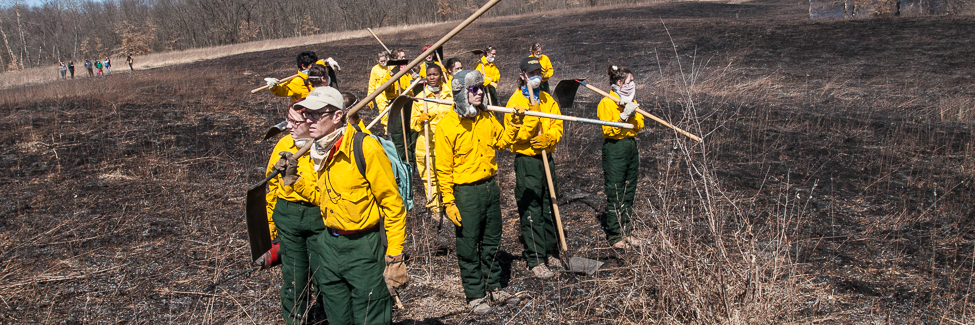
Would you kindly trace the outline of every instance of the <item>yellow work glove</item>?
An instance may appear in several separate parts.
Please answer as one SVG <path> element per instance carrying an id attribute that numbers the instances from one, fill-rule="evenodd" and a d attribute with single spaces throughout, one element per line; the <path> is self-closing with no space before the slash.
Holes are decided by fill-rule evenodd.
<path id="1" fill-rule="evenodd" d="M 556 141 L 554 137 L 548 134 L 544 133 L 530 139 L 531 147 L 535 149 L 546 149 L 554 145 Z"/>
<path id="2" fill-rule="evenodd" d="M 461 227 L 461 216 L 459 210 L 456 206 L 455 201 L 451 201 L 444 204 L 447 216 L 457 227 Z"/>
<path id="3" fill-rule="evenodd" d="M 539 112 L 540 112 L 540 105 L 537 103 L 533 104 L 530 104 L 528 108 L 528 110 Z"/>
<path id="4" fill-rule="evenodd" d="M 396 296 L 398 291 L 403 288 L 408 284 L 410 279 L 406 269 L 404 258 L 402 254 L 394 256 L 385 255 L 385 261 L 386 265 L 383 274 L 384 279 L 391 296 Z"/>
<path id="5" fill-rule="evenodd" d="M 421 124 L 429 121 L 430 119 L 430 118 L 429 114 L 425 113 L 420 113 L 417 117 L 417 119 Z"/>
<path id="6" fill-rule="evenodd" d="M 514 107 L 515 112 L 511 113 L 512 117 L 510 121 L 511 126 L 516 128 L 520 128 L 523 124 L 524 119 L 527 108 L 521 107 Z"/>
<path id="7" fill-rule="evenodd" d="M 498 84 L 495 82 L 491 82 L 490 81 L 489 86 L 496 88 L 498 87 Z"/>

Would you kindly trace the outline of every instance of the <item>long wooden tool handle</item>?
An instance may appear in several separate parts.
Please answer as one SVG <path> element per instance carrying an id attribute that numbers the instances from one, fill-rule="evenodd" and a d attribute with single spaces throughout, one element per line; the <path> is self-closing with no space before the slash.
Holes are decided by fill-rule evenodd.
<path id="1" fill-rule="evenodd" d="M 492 97 L 491 97 L 490 93 L 486 87 L 485 86 L 484 92 L 485 96 L 488 100 L 488 103 L 484 105 L 486 105 L 486 106 L 493 103 Z M 479 65 L 481 68 L 482 77 L 483 76 L 487 75 L 486 74 L 483 64 L 479 64 Z M 492 80 L 492 82 L 497 82 L 493 80 Z"/>
<path id="2" fill-rule="evenodd" d="M 560 247 L 563 251 L 567 251 L 567 244 L 565 240 L 565 236 L 562 224 L 558 205 L 550 168 L 546 150 L 542 150 L 542 153 L 544 168 L 546 174 L 546 178 L 549 190 L 550 199 L 552 202 L 560 243 Z"/>
<path id="3" fill-rule="evenodd" d="M 445 43 L 483 14 L 489 9 L 502 0 L 491 0 L 457 26 L 433 45 L 428 50 L 423 52 L 388 80 L 378 87 L 370 94 L 357 104 L 350 108 L 347 115 L 354 114 L 377 96 L 384 90 L 410 70 L 431 54 L 439 47 Z"/>
<path id="4" fill-rule="evenodd" d="M 546 113 L 534 111 L 526 111 L 524 115 L 546 118 L 555 119 L 607 126 L 620 128 L 633 129 L 635 126 L 629 123 L 615 122 L 564 115 Z M 489 105 L 485 105 L 488 111 L 506 113 L 513 113 L 515 110 L 511 108 Z M 416 100 L 421 100 L 441 104 L 450 105 L 454 102 L 430 98 L 413 98 Z"/>
<path id="5" fill-rule="evenodd" d="M 441 59 L 439 52 L 435 52 L 436 56 L 436 58 L 441 68 L 441 72 L 444 84 L 445 83 L 447 83 L 447 74 L 446 69 L 447 69 L 444 65 Z"/>
<path id="6" fill-rule="evenodd" d="M 680 133 L 698 142 L 703 140 L 699 137 L 675 126 L 637 107 L 636 111 L 641 114 L 655 121 Z M 584 86 L 589 89 L 605 97 L 615 100 L 619 100 L 619 99 L 606 92 L 588 84 L 584 82 L 579 82 Z"/>
<path id="7" fill-rule="evenodd" d="M 425 157 L 426 175 L 427 181 L 426 192 L 428 202 L 432 197 L 431 193 L 432 191 L 431 163 L 430 140 L 430 128 L 429 121 L 424 121 L 424 142 L 426 153 Z M 428 109 L 427 102 L 423 101 L 423 113 L 428 115 Z"/>
<path id="8" fill-rule="evenodd" d="M 558 232 L 560 248 L 564 251 L 568 250 L 562 225 L 560 213 L 557 202 L 557 196 L 555 192 L 553 180 L 549 166 L 549 161 L 547 155 L 547 151 L 543 149 L 541 153 L 543 160 L 544 169 L 549 191 L 550 199 L 553 207 L 554 217 Z M 533 90 L 527 84 L 527 79 L 526 81 L 526 88 L 528 88 L 528 94 L 529 102 L 533 105 L 538 105 L 538 104 L 533 95 Z"/>
<path id="9" fill-rule="evenodd" d="M 391 102 L 381 113 L 374 118 L 374 120 L 369 123 L 366 128 L 371 129 L 374 125 L 380 121 L 382 117 L 386 115 L 392 109 Z M 422 79 L 415 79 L 408 88 L 404 89 L 400 96 L 405 95 L 407 91 L 413 88 L 417 83 L 421 82 Z"/>
<path id="10" fill-rule="evenodd" d="M 380 44 L 386 51 L 387 53 L 391 53 L 391 52 L 372 30 L 370 29 L 372 28 L 367 28 L 367 29 L 372 35 Z"/>
<path id="11" fill-rule="evenodd" d="M 284 79 L 282 79 L 275 85 L 282 84 L 288 82 L 293 79 L 299 77 L 299 74 L 295 74 Z M 262 90 L 269 88 L 269 87 L 270 86 L 266 85 L 252 90 L 251 93 L 256 93 Z"/>

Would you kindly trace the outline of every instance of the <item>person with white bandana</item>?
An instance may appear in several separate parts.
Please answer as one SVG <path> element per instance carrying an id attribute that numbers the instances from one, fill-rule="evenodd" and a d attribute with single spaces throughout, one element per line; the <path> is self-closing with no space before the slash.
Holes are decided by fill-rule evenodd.
<path id="1" fill-rule="evenodd" d="M 611 95 L 619 99 L 603 98 L 598 105 L 597 114 L 601 120 L 634 124 L 633 130 L 607 126 L 602 127 L 604 139 L 602 151 L 602 160 L 607 201 L 605 218 L 600 221 L 609 244 L 616 248 L 627 248 L 641 245 L 640 241 L 631 236 L 630 218 L 633 212 L 633 202 L 639 176 L 639 154 L 635 136 L 644 126 L 643 116 L 634 112 L 638 105 L 634 100 L 636 87 L 631 71 L 624 67 L 613 65 L 608 68 L 609 81 L 612 88 Z"/>
<path id="2" fill-rule="evenodd" d="M 430 156 L 431 166 L 436 166 L 434 137 L 437 127 L 442 119 L 452 112 L 452 105 L 439 104 L 422 101 L 413 102 L 410 123 L 410 128 L 418 133 L 416 149 L 416 166 L 425 189 L 429 191 L 426 196 L 427 200 L 426 208 L 432 213 L 437 214 L 443 210 L 441 199 L 434 170 L 428 170 L 426 163 L 427 156 Z M 417 97 L 453 101 L 451 85 L 444 83 L 442 68 L 438 65 L 429 65 L 426 70 L 426 82 L 422 92 Z M 429 137 L 424 133 L 424 124 L 429 124 Z M 427 188 L 429 182 L 431 187 Z M 428 146 L 430 151 L 426 151 Z"/>

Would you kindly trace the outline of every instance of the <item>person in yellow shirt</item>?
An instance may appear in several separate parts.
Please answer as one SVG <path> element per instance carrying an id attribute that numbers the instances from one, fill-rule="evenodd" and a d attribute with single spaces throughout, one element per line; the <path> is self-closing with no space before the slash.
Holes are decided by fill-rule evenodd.
<path id="1" fill-rule="evenodd" d="M 452 76 L 457 72 L 463 70 L 463 63 L 457 58 L 452 57 L 447 59 L 444 63 L 445 67 L 444 68 L 446 73 L 445 74 L 447 78 L 445 84 L 452 84 Z"/>
<path id="2" fill-rule="evenodd" d="M 563 136 L 562 120 L 532 117 L 527 117 L 510 150 L 516 154 L 514 163 L 516 182 L 515 196 L 521 220 L 521 233 L 525 247 L 523 254 L 527 264 L 537 278 L 550 278 L 555 275 L 548 266 L 559 268 L 564 267 L 559 259 L 558 240 L 555 228 L 554 213 L 541 154 L 543 150 L 547 151 L 553 183 L 557 185 L 553 155 L 556 146 Z M 544 113 L 561 114 L 558 104 L 550 94 L 539 89 L 541 81 L 542 69 L 538 59 L 531 57 L 526 57 L 520 62 L 519 89 L 508 99 L 507 108 L 531 106 L 530 110 L 536 110 Z M 534 96 L 537 106 L 533 105 L 527 96 Z"/>
<path id="3" fill-rule="evenodd" d="M 418 101 L 413 103 L 410 124 L 410 128 L 418 133 L 416 149 L 416 166 L 425 189 L 429 192 L 426 193 L 427 202 L 426 206 L 429 211 L 436 214 L 442 211 L 442 205 L 434 169 L 428 170 L 426 163 L 427 156 L 430 156 L 431 166 L 435 165 L 435 146 L 433 138 L 440 121 L 452 111 L 452 105 L 448 105 Z M 417 96 L 423 98 L 431 98 L 443 100 L 453 100 L 451 87 L 443 82 L 442 78 L 443 72 L 439 65 L 432 65 L 427 68 L 424 90 Z M 429 139 L 425 134 L 424 128 L 425 124 L 429 124 Z M 427 188 L 428 178 L 432 188 Z M 427 145 L 431 149 L 427 153 Z"/>
<path id="4" fill-rule="evenodd" d="M 539 87 L 542 91 L 547 93 L 551 93 L 549 86 L 548 80 L 554 73 L 554 69 L 552 65 L 551 61 L 548 56 L 547 56 L 542 53 L 542 46 L 538 43 L 534 43 L 530 49 L 530 56 L 538 59 L 540 64 L 542 67 L 542 82 Z"/>
<path id="5" fill-rule="evenodd" d="M 501 75 L 495 63 L 495 59 L 497 54 L 497 48 L 489 45 L 485 50 L 483 55 L 474 69 L 481 72 L 484 76 L 484 85 L 486 88 L 488 99 L 487 104 L 496 106 L 500 105 L 500 100 L 497 93 L 498 84 L 500 81 Z"/>
<path id="6" fill-rule="evenodd" d="M 440 66 L 442 70 L 444 68 L 439 61 L 438 63 L 435 57 L 438 52 L 435 52 L 425 57 L 423 62 L 419 66 L 419 78 L 426 78 L 427 74 L 427 70 L 433 65 Z M 430 48 L 430 46 L 424 46 L 421 51 L 421 53 L 424 52 Z"/>
<path id="7" fill-rule="evenodd" d="M 483 76 L 479 71 L 461 70 L 453 76 L 452 91 L 455 104 L 452 112 L 446 114 L 440 122 L 435 133 L 436 170 L 447 216 L 455 225 L 456 249 L 464 292 L 470 307 L 475 314 L 488 314 L 491 310 L 490 302 L 506 304 L 517 304 L 518 298 L 501 290 L 501 270 L 497 257 L 502 231 L 502 225 L 499 188 L 494 177 L 497 171 L 496 150 L 502 150 L 511 144 L 524 118 L 525 108 L 519 108 L 516 114 L 510 114 L 506 128 L 485 108 L 483 99 L 484 93 Z"/>
<path id="8" fill-rule="evenodd" d="M 391 76 L 390 69 L 387 65 L 390 56 L 389 52 L 381 51 L 377 55 L 377 63 L 371 70 L 368 86 L 367 94 L 373 93 L 377 88 L 388 80 Z M 381 111 L 388 105 L 389 100 L 387 95 L 396 96 L 396 94 L 391 94 L 395 90 L 390 87 L 376 97 L 373 101 L 369 102 L 369 107 Z M 386 125 L 385 119 L 381 122 Z"/>
<path id="9" fill-rule="evenodd" d="M 277 243 L 278 255 L 282 264 L 282 278 L 283 282 L 280 292 L 282 314 L 286 324 L 303 324 L 307 321 L 306 317 L 313 285 L 311 270 L 317 269 L 321 261 L 315 256 L 310 256 L 308 248 L 310 244 L 325 228 L 319 208 L 307 198 L 292 191 L 285 191 L 282 187 L 282 176 L 268 180 L 267 206 L 268 216 L 272 237 Z M 301 114 L 289 107 L 287 118 L 290 134 L 280 139 L 274 149 L 268 163 L 266 172 L 269 176 L 275 169 L 286 170 L 287 159 L 281 159 L 280 152 L 293 153 L 312 139 L 309 131 L 309 127 Z M 297 158 L 296 173 L 300 176 L 311 177 L 315 175 L 313 163 L 309 157 L 301 157 Z M 265 261 L 264 268 L 269 267 Z"/>
<path id="10" fill-rule="evenodd" d="M 308 197 L 320 207 L 326 230 L 317 237 L 309 249 L 323 262 L 313 276 L 324 298 L 323 304 L 329 323 L 337 324 L 391 324 L 392 290 L 408 281 L 402 255 L 406 234 L 406 213 L 390 163 L 381 144 L 371 136 L 362 139 L 362 158 L 365 162 L 364 173 L 359 172 L 353 147 L 357 127 L 347 123 L 343 96 L 333 88 L 321 86 L 294 107 L 304 110 L 304 118 L 308 120 L 310 135 L 316 140 L 311 151 L 318 177 L 298 177 L 292 184 L 284 184 L 304 197 Z"/>
<path id="11" fill-rule="evenodd" d="M 627 68 L 614 65 L 608 68 L 609 81 L 612 88 L 611 95 L 617 99 L 603 98 L 599 103 L 597 113 L 601 120 L 634 124 L 634 128 L 630 130 L 607 126 L 602 127 L 604 139 L 602 151 L 602 160 L 607 201 L 606 218 L 600 223 L 611 246 L 618 248 L 626 248 L 630 246 L 638 246 L 642 243 L 631 236 L 630 218 L 633 212 L 632 208 L 639 176 L 639 154 L 635 137 L 644 125 L 643 116 L 634 112 L 638 104 L 634 103 L 635 85 L 631 71 Z"/>
<path id="12" fill-rule="evenodd" d="M 339 69 L 338 63 L 330 57 L 324 60 L 319 60 L 314 51 L 304 51 L 299 53 L 296 59 L 298 68 L 298 77 L 294 78 L 287 82 L 281 83 L 279 79 L 273 78 L 264 78 L 271 93 L 279 97 L 290 97 L 293 103 L 305 97 L 314 87 L 309 84 L 308 77 L 309 70 L 314 64 L 319 64 L 329 69 Z M 326 79 L 325 86 L 337 81 Z M 330 74 L 326 72 L 324 76 L 334 75 L 334 72 Z"/>

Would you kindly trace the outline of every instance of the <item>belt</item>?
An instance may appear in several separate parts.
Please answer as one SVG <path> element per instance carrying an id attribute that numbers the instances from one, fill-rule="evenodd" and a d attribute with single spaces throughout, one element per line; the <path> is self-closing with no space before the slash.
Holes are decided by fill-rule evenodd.
<path id="1" fill-rule="evenodd" d="M 469 183 L 461 184 L 455 184 L 458 186 L 475 186 L 480 185 L 493 181 L 494 177 L 495 176 L 491 176 L 489 177 L 484 179 Z"/>
<path id="2" fill-rule="evenodd" d="M 318 207 L 318 206 L 312 203 L 304 201 L 299 201 L 283 200 L 291 203 L 301 205 L 307 207 Z"/>
<path id="3" fill-rule="evenodd" d="M 332 228 L 328 228 L 329 233 L 336 237 L 341 236 L 348 236 L 363 233 L 370 232 L 375 230 L 376 226 L 365 229 L 353 230 L 343 230 Z"/>

